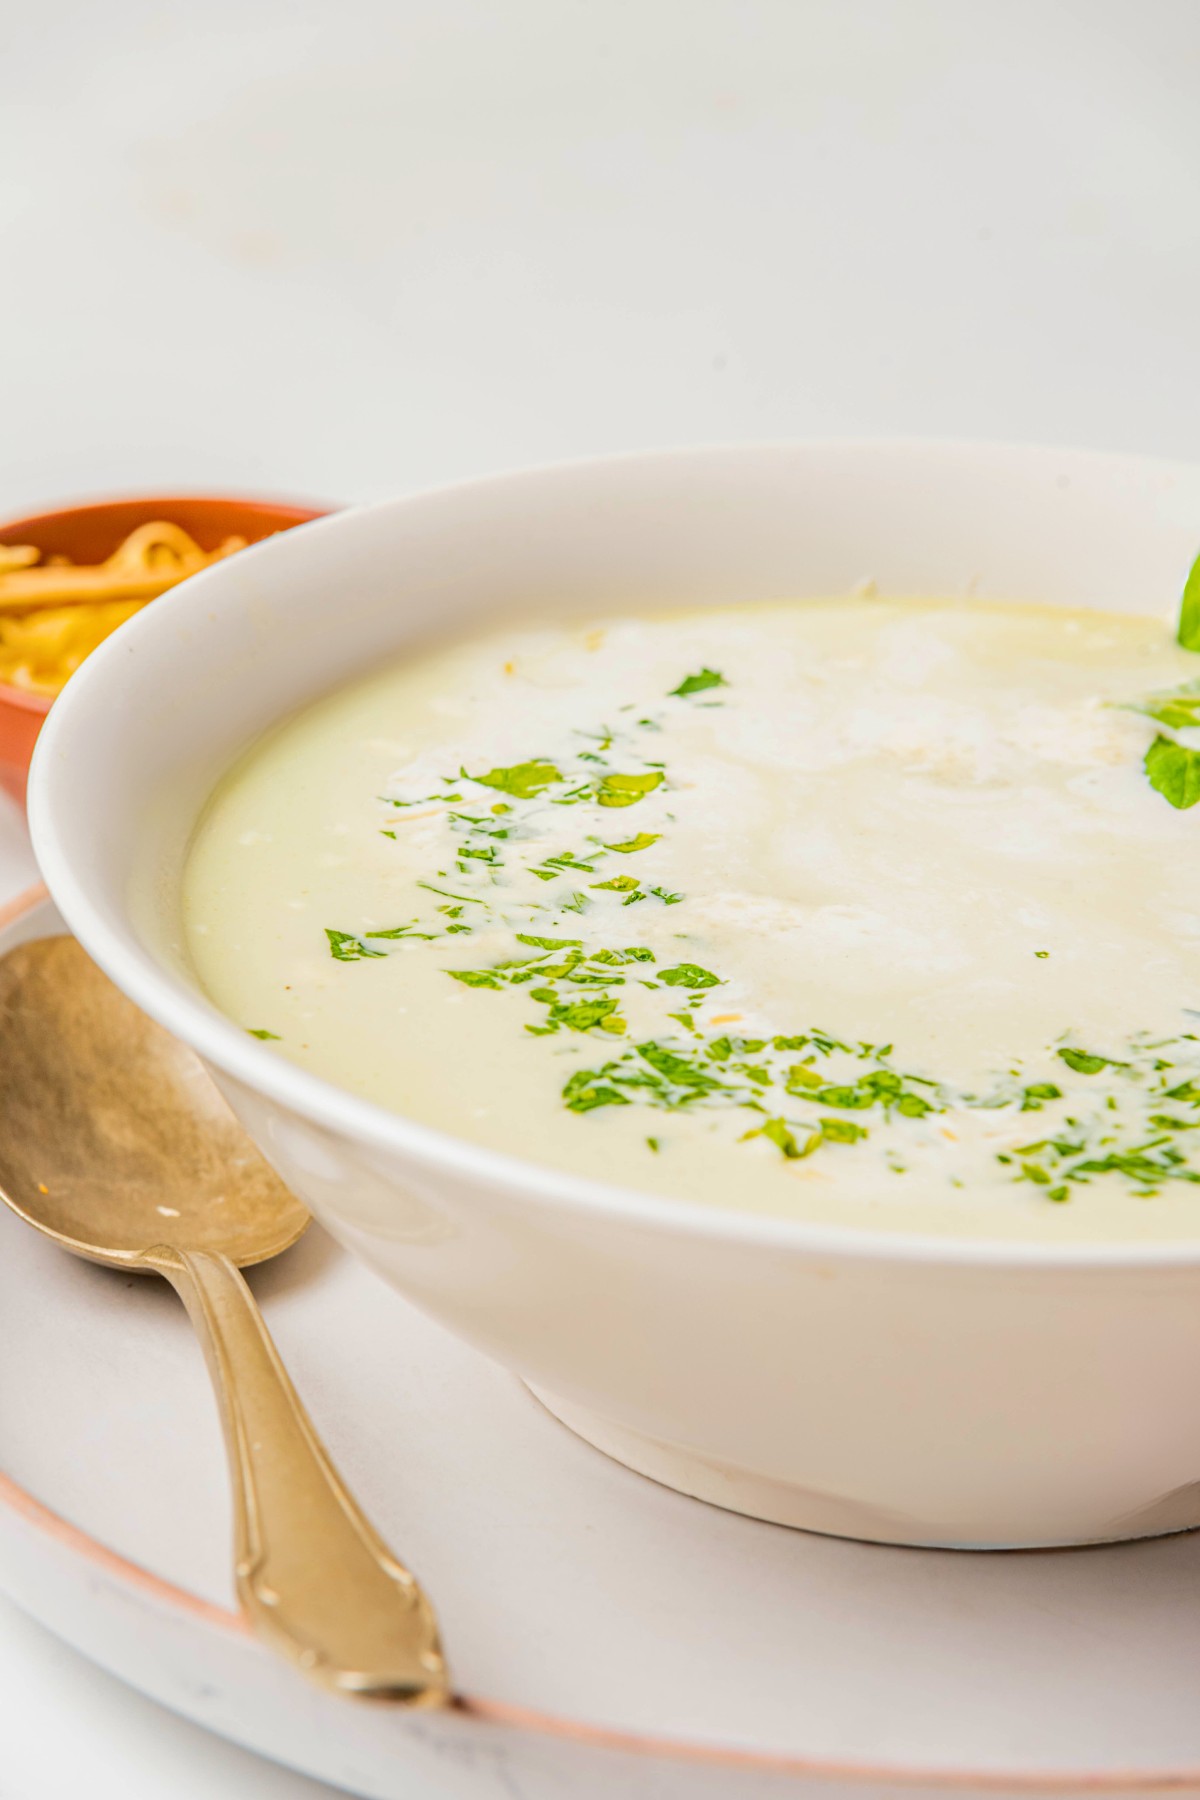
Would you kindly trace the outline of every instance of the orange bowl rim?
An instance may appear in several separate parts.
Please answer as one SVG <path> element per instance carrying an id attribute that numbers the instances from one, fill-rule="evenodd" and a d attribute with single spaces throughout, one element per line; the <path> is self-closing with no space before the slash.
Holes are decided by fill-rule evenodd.
<path id="1" fill-rule="evenodd" d="M 101 514 L 110 509 L 145 506 L 151 514 L 160 511 L 166 514 L 173 505 L 233 506 L 250 509 L 296 526 L 338 510 L 337 504 L 323 501 L 266 497 L 249 493 L 231 492 L 216 494 L 206 492 L 175 490 L 169 493 L 113 493 L 0 520 L 0 540 L 16 532 L 33 532 L 81 514 Z M 0 705 L 11 706 L 28 712 L 46 714 L 57 696 L 37 693 L 0 681 Z"/>

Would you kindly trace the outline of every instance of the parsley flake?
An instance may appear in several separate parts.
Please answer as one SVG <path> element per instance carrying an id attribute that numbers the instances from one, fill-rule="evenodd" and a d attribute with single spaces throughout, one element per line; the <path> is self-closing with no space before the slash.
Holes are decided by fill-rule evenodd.
<path id="1" fill-rule="evenodd" d="M 353 962 L 369 958 L 383 958 L 387 952 L 373 949 L 362 940 L 358 935 L 330 928 L 325 928 L 325 934 L 329 943 L 332 956 L 339 961 Z"/>
<path id="2" fill-rule="evenodd" d="M 670 697 L 686 697 L 718 687 L 729 685 L 723 675 L 704 666 L 698 673 L 686 676 L 676 689 L 670 691 Z"/>
<path id="3" fill-rule="evenodd" d="M 1128 1066 L 1111 1058 L 1093 1054 L 1071 1047 L 1058 1049 L 1057 1055 L 1074 1071 L 1086 1075 L 1094 1075 L 1107 1067 L 1118 1068 Z"/>
<path id="4" fill-rule="evenodd" d="M 658 972 L 658 979 L 668 986 L 692 989 L 707 989 L 721 984 L 719 978 L 699 965 L 685 962 Z"/>
<path id="5" fill-rule="evenodd" d="M 660 770 L 643 774 L 629 774 L 613 773 L 605 774 L 598 783 L 595 796 L 600 805 L 608 808 L 625 807 L 638 803 L 663 782 L 663 775 Z"/>
<path id="6" fill-rule="evenodd" d="M 623 854 L 638 852 L 650 847 L 660 840 L 662 834 L 640 833 L 633 837 L 620 842 L 607 844 L 603 847 Z"/>
<path id="7" fill-rule="evenodd" d="M 464 769 L 460 772 L 462 777 L 520 799 L 534 798 L 552 785 L 561 782 L 563 778 L 555 765 L 543 760 L 533 760 L 506 767 L 495 768 L 484 774 L 472 776 Z"/>

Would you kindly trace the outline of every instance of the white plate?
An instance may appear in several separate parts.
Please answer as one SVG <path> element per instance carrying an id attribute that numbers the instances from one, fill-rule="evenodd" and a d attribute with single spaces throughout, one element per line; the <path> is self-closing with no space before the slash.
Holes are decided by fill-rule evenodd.
<path id="1" fill-rule="evenodd" d="M 1090 1550 L 992 1555 L 904 1550 L 822 1538 L 754 1522 L 680 1497 L 621 1468 L 562 1430 L 512 1378 L 423 1318 L 314 1229 L 291 1254 L 253 1276 L 266 1316 L 321 1431 L 369 1511 L 435 1598 L 463 1707 L 456 1714 L 417 1716 L 322 1696 L 259 1648 L 231 1611 L 222 1446 L 201 1360 L 181 1309 L 165 1285 L 71 1260 L 3 1212 L 0 1238 L 0 1585 L 34 1616 L 121 1677 L 180 1712 L 260 1752 L 376 1800 L 486 1796 L 490 1799 L 765 1800 L 839 1776 L 998 1788 L 1200 1784 L 1200 1535 Z M 0 948 L 60 928 L 38 896 L 0 915 Z"/>

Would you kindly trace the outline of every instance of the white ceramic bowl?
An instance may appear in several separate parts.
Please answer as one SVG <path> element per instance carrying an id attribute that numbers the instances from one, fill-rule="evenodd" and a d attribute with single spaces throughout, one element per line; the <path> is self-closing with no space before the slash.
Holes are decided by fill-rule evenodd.
<path id="1" fill-rule="evenodd" d="M 1200 537 L 1200 470 L 1145 461 L 968 445 L 886 443 L 749 447 L 629 458 L 515 474 L 334 516 L 276 538 L 192 580 L 145 612 L 90 659 L 52 712 L 34 761 L 29 808 L 37 853 L 55 901 L 88 950 L 135 1002 L 198 1050 L 265 1153 L 335 1235 L 420 1306 L 517 1372 L 568 1425 L 638 1470 L 724 1506 L 821 1531 L 907 1543 L 1012 1546 L 1126 1537 L 1200 1524 L 1200 1244 L 1070 1247 L 895 1238 L 696 1208 L 571 1177 L 457 1141 L 343 1092 L 272 1054 L 215 1011 L 189 976 L 179 925 L 180 873 L 192 823 L 217 777 L 256 733 L 336 683 L 439 633 L 529 605 L 573 615 L 654 601 L 698 605 L 845 591 L 871 577 L 886 591 L 980 595 L 1127 610 L 1169 608 Z"/>

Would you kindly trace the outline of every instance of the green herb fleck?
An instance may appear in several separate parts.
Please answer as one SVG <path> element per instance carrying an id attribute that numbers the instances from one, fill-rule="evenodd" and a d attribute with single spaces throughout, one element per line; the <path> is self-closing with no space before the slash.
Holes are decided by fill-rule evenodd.
<path id="1" fill-rule="evenodd" d="M 257 1039 L 265 1041 L 282 1041 L 279 1034 L 264 1028 L 247 1028 L 248 1034 Z"/>
<path id="2" fill-rule="evenodd" d="M 416 920 L 409 924 L 391 929 L 370 931 L 363 934 L 364 939 L 397 940 L 408 938 L 421 939 L 425 941 L 434 941 L 437 934 L 416 931 Z"/>
<path id="3" fill-rule="evenodd" d="M 704 666 L 698 673 L 687 676 L 676 689 L 670 691 L 670 697 L 686 697 L 718 687 L 728 685 L 723 675 Z"/>
<path id="4" fill-rule="evenodd" d="M 355 934 L 329 928 L 325 928 L 325 934 L 328 939 L 332 956 L 337 960 L 352 962 L 369 958 L 380 958 L 385 956 L 386 952 L 370 948 L 361 938 Z"/>
<path id="5" fill-rule="evenodd" d="M 707 989 L 720 984 L 718 977 L 700 966 L 685 962 L 670 968 L 658 971 L 658 978 L 665 984 L 672 987 L 683 987 L 689 989 Z"/>
<path id="6" fill-rule="evenodd" d="M 633 837 L 620 842 L 607 844 L 603 847 L 613 851 L 627 854 L 642 851 L 660 840 L 662 834 L 640 833 Z"/>
<path id="7" fill-rule="evenodd" d="M 565 1026 L 575 1031 L 584 1032 L 598 1027 L 614 1034 L 621 1034 L 625 1029 L 625 1022 L 616 1016 L 619 1002 L 608 997 L 599 997 L 554 1005 L 549 1012 L 549 1023 Z"/>
<path id="8" fill-rule="evenodd" d="M 651 1040 L 636 1046 L 637 1053 L 648 1065 L 677 1086 L 695 1089 L 701 1092 L 711 1092 L 721 1087 L 722 1083 L 701 1066 Z"/>
<path id="9" fill-rule="evenodd" d="M 817 1121 L 822 1137 L 829 1141 L 844 1143 L 852 1143 L 868 1135 L 866 1128 L 858 1125 L 851 1121 L 822 1117 Z"/>
<path id="10" fill-rule="evenodd" d="M 602 1084 L 600 1071 L 581 1071 L 572 1075 L 562 1090 L 563 1103 L 574 1112 L 582 1114 L 606 1105 L 626 1105 L 631 1103 L 616 1087 Z"/>
<path id="11" fill-rule="evenodd" d="M 607 808 L 626 807 L 638 802 L 660 785 L 663 780 L 661 770 L 644 774 L 630 774 L 612 773 L 604 775 L 597 786 L 595 797 L 600 805 Z"/>
<path id="12" fill-rule="evenodd" d="M 563 778 L 555 765 L 543 760 L 534 760 L 502 768 L 496 768 L 484 774 L 471 776 L 464 768 L 461 772 L 462 777 L 521 799 L 532 799 Z"/>
<path id="13" fill-rule="evenodd" d="M 1128 1066 L 1114 1059 L 1085 1052 L 1074 1047 L 1059 1048 L 1057 1054 L 1073 1071 L 1087 1075 L 1093 1075 L 1108 1067 L 1118 1068 Z"/>
<path id="14" fill-rule="evenodd" d="M 822 1140 L 819 1132 L 813 1133 L 802 1147 L 798 1145 L 794 1135 L 784 1118 L 777 1117 L 769 1119 L 760 1127 L 744 1134 L 743 1141 L 760 1136 L 775 1144 L 787 1160 L 800 1159 L 812 1153 Z"/>
<path id="15" fill-rule="evenodd" d="M 485 905 L 488 903 L 477 896 L 465 896 L 442 889 L 426 881 L 417 879 L 416 885 L 427 891 L 436 893 L 461 904 L 468 904 Z M 454 916 L 452 911 L 449 916 Z"/>

